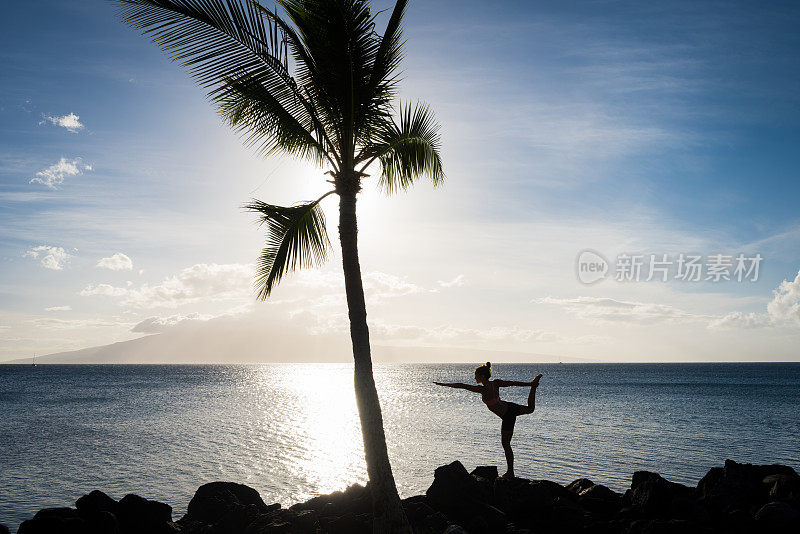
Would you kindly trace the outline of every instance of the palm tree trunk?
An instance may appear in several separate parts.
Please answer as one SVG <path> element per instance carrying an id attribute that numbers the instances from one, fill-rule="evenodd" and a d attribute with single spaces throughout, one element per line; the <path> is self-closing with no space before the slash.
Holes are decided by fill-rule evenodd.
<path id="1" fill-rule="evenodd" d="M 354 376 L 355 394 L 360 420 L 374 513 L 373 532 L 378 533 L 410 533 L 411 529 L 402 507 L 393 476 L 387 450 L 380 404 L 373 376 L 365 301 L 358 254 L 357 239 L 356 192 L 340 193 L 340 214 L 339 227 L 346 294 L 349 313 L 351 338 L 354 357 Z"/>

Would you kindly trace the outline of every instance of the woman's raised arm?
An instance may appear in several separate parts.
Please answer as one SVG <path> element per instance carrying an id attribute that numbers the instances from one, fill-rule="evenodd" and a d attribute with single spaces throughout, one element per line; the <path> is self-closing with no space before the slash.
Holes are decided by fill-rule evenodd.
<path id="1" fill-rule="evenodd" d="M 465 389 L 474 392 L 478 393 L 482 393 L 482 386 L 471 385 L 462 383 L 452 383 L 432 382 L 435 384 L 441 386 L 454 388 L 459 389 Z"/>

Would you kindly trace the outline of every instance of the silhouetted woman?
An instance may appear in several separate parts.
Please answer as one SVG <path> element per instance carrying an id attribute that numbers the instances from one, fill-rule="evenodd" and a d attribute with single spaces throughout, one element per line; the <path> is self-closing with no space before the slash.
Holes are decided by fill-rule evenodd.
<path id="1" fill-rule="evenodd" d="M 480 385 L 476 386 L 462 383 L 449 383 L 433 382 L 437 385 L 468 390 L 481 394 L 483 401 L 492 412 L 501 417 L 501 440 L 507 462 L 508 470 L 502 477 L 514 477 L 514 455 L 510 444 L 517 416 L 532 413 L 535 409 L 535 393 L 542 375 L 538 375 L 530 382 L 509 381 L 496 379 L 491 381 L 491 363 L 486 361 L 486 364 L 475 368 L 475 379 Z M 499 387 L 522 386 L 531 388 L 526 406 L 521 405 L 500 399 Z"/>

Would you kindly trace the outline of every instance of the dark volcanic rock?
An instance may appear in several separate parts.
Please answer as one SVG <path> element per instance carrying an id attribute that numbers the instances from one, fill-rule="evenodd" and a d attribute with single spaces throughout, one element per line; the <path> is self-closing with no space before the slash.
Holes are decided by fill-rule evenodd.
<path id="1" fill-rule="evenodd" d="M 767 502 L 771 488 L 762 482 L 770 475 L 783 475 L 790 479 L 797 479 L 798 475 L 792 468 L 780 465 L 763 465 L 741 464 L 727 459 L 723 468 L 713 468 L 699 481 L 697 489 L 700 497 L 706 505 L 714 509 L 726 511 L 733 509 L 751 509 Z"/>
<path id="2" fill-rule="evenodd" d="M 496 466 L 477 466 L 470 474 L 476 477 L 490 480 L 494 480 L 499 477 L 498 470 Z"/>
<path id="3" fill-rule="evenodd" d="M 594 485 L 592 481 L 586 478 L 580 478 L 567 485 L 566 489 L 575 493 L 578 494 Z"/>
<path id="4" fill-rule="evenodd" d="M 434 481 L 425 493 L 434 507 L 443 508 L 458 508 L 471 505 L 475 503 L 488 503 L 489 497 L 477 481 L 467 471 L 459 461 L 437 468 L 434 473 Z"/>
<path id="5" fill-rule="evenodd" d="M 271 513 L 280 509 L 280 504 L 266 505 L 256 490 L 245 485 L 229 482 L 213 482 L 201 486 L 195 493 L 188 506 L 186 515 L 177 522 L 186 531 L 192 534 L 196 532 L 201 533 L 206 526 L 213 526 L 213 534 L 240 534 L 252 523 L 263 515 Z"/>
<path id="6" fill-rule="evenodd" d="M 469 474 L 461 463 L 457 461 L 440 467 L 435 470 L 433 483 L 426 492 L 427 499 L 430 506 L 442 512 L 454 522 L 471 531 L 480 532 L 488 530 L 494 531 L 502 528 L 507 522 L 504 512 L 491 505 L 491 485 L 480 483 L 480 479 Z"/>
<path id="7" fill-rule="evenodd" d="M 762 483 L 765 487 L 769 488 L 767 497 L 769 501 L 781 501 L 790 503 L 796 506 L 800 507 L 800 476 L 792 476 L 784 474 L 774 474 L 764 477 Z"/>
<path id="8" fill-rule="evenodd" d="M 641 510 L 645 515 L 663 517 L 668 515 L 677 508 L 681 507 L 684 503 L 693 498 L 695 493 L 695 489 L 677 483 L 669 482 L 656 473 L 644 471 L 634 472 L 630 491 L 626 493 L 626 498 L 630 505 Z"/>
<path id="9" fill-rule="evenodd" d="M 117 502 L 106 494 L 99 490 L 95 490 L 81 497 L 75 503 L 78 514 L 82 517 L 88 519 L 93 519 L 103 512 L 107 512 L 115 516 L 119 513 L 119 507 Z"/>
<path id="10" fill-rule="evenodd" d="M 579 493 L 578 498 L 578 503 L 585 509 L 595 514 L 606 516 L 611 516 L 620 509 L 622 500 L 621 495 L 611 490 L 605 486 L 600 484 L 590 486 Z"/>
<path id="11" fill-rule="evenodd" d="M 231 509 L 237 506 L 252 505 L 259 509 L 266 509 L 267 505 L 263 501 L 256 490 L 245 485 L 229 482 L 212 482 L 200 486 L 188 505 L 187 512 L 183 519 L 207 523 L 214 523 Z"/>
<path id="12" fill-rule="evenodd" d="M 337 491 L 327 495 L 322 495 L 313 498 L 303 503 L 299 503 L 292 506 L 291 509 L 296 511 L 305 510 L 312 510 L 318 513 L 322 517 L 337 516 L 341 516 L 349 514 L 356 514 L 371 513 L 372 508 L 371 493 L 368 486 L 362 486 L 359 484 L 353 484 L 344 491 Z"/>
<path id="13" fill-rule="evenodd" d="M 426 534 L 438 534 L 444 531 L 450 522 L 445 514 L 436 510 L 428 504 L 428 497 L 420 495 L 404 499 L 402 503 L 407 516 L 413 528 L 415 533 Z"/>
<path id="14" fill-rule="evenodd" d="M 169 505 L 153 500 L 149 500 L 134 494 L 128 494 L 120 500 L 117 506 L 118 511 L 117 516 L 121 532 L 129 534 L 137 534 L 142 532 L 161 533 L 170 533 L 179 530 L 172 522 L 172 509 Z"/>
<path id="15" fill-rule="evenodd" d="M 756 522 L 766 528 L 770 528 L 780 532 L 800 532 L 800 510 L 789 504 L 784 502 L 770 502 L 761 507 L 755 515 Z"/>
<path id="16" fill-rule="evenodd" d="M 0 524 L 0 534 L 10 534 L 8 527 L 2 524 Z"/>
<path id="17" fill-rule="evenodd" d="M 18 534 L 52 534 L 56 533 L 71 534 L 83 534 L 87 528 L 87 523 L 77 515 L 77 511 L 75 509 L 63 507 L 64 508 L 51 508 L 43 509 L 36 513 L 32 519 L 24 521 L 20 526 L 18 530 Z"/>
<path id="18" fill-rule="evenodd" d="M 740 464 L 727 460 L 724 467 L 711 469 L 696 489 L 671 482 L 655 473 L 641 471 L 633 474 L 631 488 L 622 496 L 605 486 L 581 478 L 564 487 L 548 480 L 499 479 L 495 467 L 482 466 L 469 473 L 459 461 L 436 469 L 434 479 L 426 494 L 404 499 L 402 503 L 415 534 L 492 534 L 580 533 L 585 534 L 701 534 L 800 533 L 800 476 L 786 466 Z M 217 482 L 201 486 L 192 498 L 185 517 L 173 524 L 171 506 L 130 494 L 118 502 L 98 490 L 77 499 L 75 508 L 45 508 L 21 525 L 18 534 L 368 534 L 373 531 L 370 488 L 354 484 L 343 491 L 319 496 L 285 510 L 278 504 L 266 506 L 256 490 L 240 484 Z M 8 533 L 0 524 L 0 534 Z"/>

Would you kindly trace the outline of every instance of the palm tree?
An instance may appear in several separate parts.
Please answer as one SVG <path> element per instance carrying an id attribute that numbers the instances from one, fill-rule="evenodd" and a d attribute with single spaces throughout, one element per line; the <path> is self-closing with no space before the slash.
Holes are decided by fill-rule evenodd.
<path id="1" fill-rule="evenodd" d="M 320 202 L 332 194 L 339 196 L 339 233 L 354 360 L 354 382 L 374 511 L 375 532 L 407 532 L 411 531 L 399 500 L 387 452 L 380 404 L 373 376 L 364 292 L 358 255 L 356 201 L 368 168 L 379 166 L 378 184 L 388 195 L 408 188 L 421 176 L 429 176 L 435 186 L 444 180 L 439 148 L 439 128 L 428 108 L 422 104 L 394 106 L 402 51 L 401 22 L 408 0 L 397 0 L 382 36 L 375 32 L 375 15 L 371 14 L 369 0 L 277 0 L 285 18 L 255 2 L 236 0 L 117 0 L 125 23 L 143 30 L 174 59 L 185 65 L 217 106 L 223 118 L 263 155 L 283 150 L 327 170 L 333 189 L 316 200 L 285 207 L 254 200 L 244 206 L 257 214 L 267 229 L 267 243 L 257 262 L 256 286 L 259 299 L 266 299 L 287 272 L 322 263 L 330 246 Z"/>

